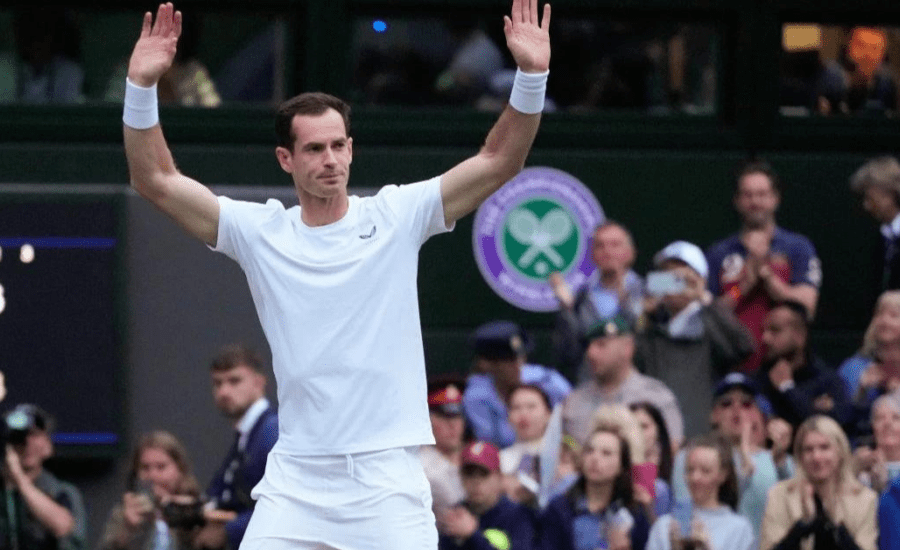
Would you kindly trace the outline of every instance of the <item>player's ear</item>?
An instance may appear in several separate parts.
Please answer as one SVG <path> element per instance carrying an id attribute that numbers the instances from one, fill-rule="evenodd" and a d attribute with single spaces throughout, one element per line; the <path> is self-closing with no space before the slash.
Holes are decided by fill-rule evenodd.
<path id="1" fill-rule="evenodd" d="M 284 147 L 278 146 L 275 150 L 276 157 L 281 167 L 284 171 L 288 173 L 292 173 L 292 155 L 290 150 Z"/>
<path id="2" fill-rule="evenodd" d="M 348 137 L 347 142 L 348 154 L 349 152 L 350 158 L 350 162 L 352 163 L 353 150 L 352 149 L 353 139 Z"/>

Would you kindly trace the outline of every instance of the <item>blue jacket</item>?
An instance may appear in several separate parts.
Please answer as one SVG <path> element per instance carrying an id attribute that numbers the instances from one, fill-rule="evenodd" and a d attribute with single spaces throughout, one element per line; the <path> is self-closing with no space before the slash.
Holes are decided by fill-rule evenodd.
<path id="1" fill-rule="evenodd" d="M 510 501 L 506 496 L 502 496 L 498 504 L 479 517 L 479 529 L 468 539 L 461 546 L 451 537 L 444 535 L 439 536 L 439 550 L 531 550 L 536 548 L 535 518 L 531 510 L 526 507 Z M 497 541 L 497 545 L 492 544 L 491 540 Z"/>
<path id="2" fill-rule="evenodd" d="M 879 550 L 900 550 L 900 478 L 892 482 L 881 496 L 879 501 L 878 512 L 879 544 Z"/>
<path id="3" fill-rule="evenodd" d="M 218 502 L 218 508 L 238 512 L 237 518 L 226 524 L 226 531 L 230 548 L 235 549 L 239 547 L 252 514 L 254 502 L 250 497 L 250 492 L 263 477 L 269 452 L 276 443 L 278 435 L 278 423 L 276 410 L 270 406 L 260 417 L 249 433 L 247 443 L 243 452 L 238 452 L 236 441 L 229 451 L 207 490 L 207 495 Z M 229 464 L 236 458 L 241 462 L 231 483 L 225 483 L 224 475 Z"/>
<path id="4" fill-rule="evenodd" d="M 566 494 L 558 496 L 551 501 L 540 516 L 541 550 L 574 550 L 585 547 L 580 545 L 577 539 L 576 518 L 586 518 L 590 514 L 585 511 L 576 512 L 576 500 L 580 493 L 574 488 Z M 649 536 L 650 525 L 640 506 L 636 506 L 634 510 L 630 509 L 634 522 L 631 532 L 631 550 L 644 550 Z M 589 529 L 593 535 L 595 529 Z M 591 541 L 582 541 L 588 543 Z"/>

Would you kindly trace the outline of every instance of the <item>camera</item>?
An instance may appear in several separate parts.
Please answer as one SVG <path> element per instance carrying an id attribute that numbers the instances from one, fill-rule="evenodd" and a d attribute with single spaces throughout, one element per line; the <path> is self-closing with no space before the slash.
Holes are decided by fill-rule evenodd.
<path id="1" fill-rule="evenodd" d="M 189 529 L 204 525 L 206 521 L 203 512 L 204 504 L 200 499 L 196 499 L 190 502 L 179 502 L 171 501 L 165 504 L 161 507 L 161 511 L 164 521 L 171 527 L 176 528 Z"/>

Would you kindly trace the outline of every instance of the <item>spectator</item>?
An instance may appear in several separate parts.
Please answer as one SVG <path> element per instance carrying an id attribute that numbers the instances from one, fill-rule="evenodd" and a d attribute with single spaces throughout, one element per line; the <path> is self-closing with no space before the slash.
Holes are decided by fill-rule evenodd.
<path id="1" fill-rule="evenodd" d="M 597 269 L 574 296 L 559 273 L 551 274 L 550 284 L 561 306 L 556 321 L 553 338 L 557 364 L 566 374 L 582 382 L 592 377 L 588 368 L 582 368 L 587 331 L 599 320 L 610 317 L 619 310 L 633 322 L 641 314 L 644 294 L 642 279 L 631 269 L 636 259 L 636 249 L 630 232 L 622 225 L 613 221 L 607 221 L 595 228 L 592 240 L 592 260 Z"/>
<path id="2" fill-rule="evenodd" d="M 479 326 L 472 335 L 471 340 L 475 355 L 475 374 L 470 375 L 463 398 L 464 411 L 477 439 L 490 442 L 499 448 L 506 448 L 515 442 L 515 433 L 508 420 L 507 401 L 513 388 L 521 384 L 534 384 L 541 388 L 548 396 L 554 406 L 565 398 L 571 392 L 571 384 L 555 370 L 539 365 L 527 363 L 527 355 L 533 346 L 528 334 L 516 324 L 508 321 L 494 321 Z"/>
<path id="3" fill-rule="evenodd" d="M 182 15 L 183 30 L 178 42 L 176 53 L 172 66 L 163 75 L 158 84 L 158 101 L 162 104 L 172 104 L 190 107 L 219 107 L 222 101 L 215 84 L 206 66 L 199 58 L 199 48 L 202 31 L 202 20 L 194 11 Z M 121 102 L 124 98 L 124 84 L 127 73 L 127 64 L 123 62 L 115 71 L 108 81 L 107 89 L 104 95 L 107 101 Z"/>
<path id="4" fill-rule="evenodd" d="M 439 75 L 435 83 L 435 89 L 438 97 L 444 102 L 460 104 L 472 104 L 488 91 L 491 77 L 503 69 L 503 55 L 497 46 L 480 26 L 480 21 L 467 15 L 458 15 L 448 20 L 448 27 L 455 49 L 447 67 Z"/>
<path id="5" fill-rule="evenodd" d="M 887 48 L 887 35 L 881 28 L 858 26 L 851 30 L 848 42 L 840 60 L 836 60 L 827 64 L 817 84 L 819 113 L 824 115 L 835 114 L 889 114 L 897 109 L 897 76 L 885 63 Z"/>
<path id="6" fill-rule="evenodd" d="M 811 352 L 808 343 L 807 311 L 802 304 L 787 301 L 775 304 L 765 318 L 763 340 L 765 347 L 765 360 L 758 377 L 762 392 L 773 406 L 774 414 L 796 426 L 813 414 L 827 414 L 843 425 L 848 425 L 852 413 L 844 384 L 834 370 Z"/>
<path id="7" fill-rule="evenodd" d="M 234 442 L 207 490 L 211 506 L 207 513 L 207 522 L 197 536 L 196 545 L 207 548 L 238 548 L 251 517 L 254 503 L 249 493 L 263 477 L 268 455 L 278 439 L 278 421 L 276 411 L 265 397 L 266 381 L 261 359 L 251 349 L 238 345 L 231 345 L 224 348 L 212 362 L 210 369 L 215 405 L 234 426 Z"/>
<path id="8" fill-rule="evenodd" d="M 83 102 L 84 71 L 78 61 L 80 45 L 77 27 L 72 12 L 56 7 L 23 7 L 14 10 L 12 25 L 15 41 L 15 51 L 0 53 L 0 103 L 18 102 L 32 104 L 67 104 Z"/>
<path id="9" fill-rule="evenodd" d="M 900 228 L 900 164 L 895 157 L 886 156 L 869 160 L 854 173 L 850 180 L 851 189 L 862 195 L 862 206 L 880 225 L 881 234 L 878 259 L 873 263 L 874 287 L 880 292 L 893 289 L 900 289 Z"/>
<path id="10" fill-rule="evenodd" d="M 635 344 L 632 326 L 622 314 L 616 314 L 596 323 L 587 333 L 589 343 L 585 355 L 585 362 L 591 369 L 593 378 L 580 384 L 565 401 L 563 411 L 563 430 L 583 443 L 589 433 L 590 420 L 595 408 L 605 404 L 618 404 L 627 405 L 638 402 L 647 401 L 653 404 L 661 411 L 672 439 L 673 448 L 677 448 L 683 439 L 683 422 L 676 397 L 662 382 L 638 372 L 633 363 Z"/>
<path id="11" fill-rule="evenodd" d="M 860 482 L 880 493 L 895 479 L 900 476 L 900 394 L 896 393 L 881 396 L 874 402 L 871 413 L 874 438 L 874 447 L 860 446 L 854 452 L 854 468 Z"/>
<path id="12" fill-rule="evenodd" d="M 659 271 L 648 273 L 647 291 L 652 297 L 647 300 L 645 310 L 646 328 L 637 338 L 636 364 L 641 371 L 662 381 L 680 398 L 687 436 L 695 436 L 705 432 L 712 407 L 712 391 L 715 383 L 754 352 L 753 337 L 731 311 L 713 303 L 706 286 L 708 266 L 702 251 L 696 245 L 683 241 L 677 241 L 668 245 L 654 256 L 654 265 Z"/>
<path id="13" fill-rule="evenodd" d="M 44 468 L 44 462 L 54 454 L 51 436 L 53 421 L 46 412 L 32 404 L 20 404 L 4 416 L 8 441 L 6 449 L 3 479 L 5 498 L 0 499 L 0 548 L 79 550 L 85 547 L 86 527 L 86 516 L 81 493 L 72 485 L 58 479 Z"/>
<path id="14" fill-rule="evenodd" d="M 633 483 L 633 497 L 636 504 L 640 505 L 645 516 L 650 523 L 671 509 L 671 493 L 666 484 L 659 479 L 658 466 L 648 458 L 648 450 L 645 444 L 645 437 L 638 418 L 629 407 L 622 405 L 602 405 L 596 409 L 591 419 L 589 434 L 602 429 L 615 431 L 627 440 L 631 459 L 631 475 Z"/>
<path id="15" fill-rule="evenodd" d="M 872 490 L 862 486 L 853 476 L 849 443 L 844 432 L 834 420 L 826 416 L 816 415 L 806 420 L 798 429 L 795 444 L 795 453 L 800 468 L 794 478 L 778 483 L 769 493 L 761 535 L 761 550 L 781 549 L 785 550 L 801 548 L 801 541 L 811 535 L 815 538 L 812 547 L 819 549 L 875 550 L 878 533 L 876 518 L 877 495 Z"/>
<path id="16" fill-rule="evenodd" d="M 687 462 L 686 479 L 690 494 L 690 503 L 679 503 L 676 513 L 662 516 L 655 522 L 650 532 L 647 550 L 670 550 L 683 548 L 692 541 L 695 547 L 707 550 L 750 550 L 755 548 L 755 537 L 752 527 L 747 519 L 735 512 L 738 500 L 737 479 L 729 445 L 719 437 L 707 435 L 692 439 L 686 447 Z"/>
<path id="17" fill-rule="evenodd" d="M 879 297 L 875 307 L 875 313 L 864 335 L 861 349 L 853 356 L 844 361 L 838 369 L 839 374 L 845 382 L 850 398 L 854 401 L 860 388 L 860 381 L 863 374 L 874 361 L 877 342 L 888 342 L 900 339 L 900 291 L 885 291 Z"/>
<path id="18" fill-rule="evenodd" d="M 741 229 L 738 233 L 713 244 L 706 253 L 710 268 L 709 289 L 725 305 L 732 310 L 753 335 L 757 344 L 757 351 L 743 365 L 741 369 L 748 373 L 755 373 L 764 357 L 761 346 L 764 318 L 774 303 L 787 300 L 796 301 L 804 305 L 812 318 L 815 312 L 822 275 L 820 261 L 812 244 L 806 237 L 776 226 L 775 214 L 780 202 L 780 190 L 777 176 L 767 162 L 756 160 L 744 164 L 738 174 L 734 205 L 741 219 Z"/>
<path id="19" fill-rule="evenodd" d="M 673 463 L 673 449 L 665 422 L 658 408 L 648 402 L 640 402 L 629 405 L 631 410 L 635 416 L 641 431 L 644 440 L 645 460 L 656 465 L 657 473 L 654 483 L 654 504 L 653 517 L 658 517 L 670 512 L 672 504 L 672 494 L 668 480 L 671 479 Z"/>
<path id="20" fill-rule="evenodd" d="M 435 445 L 422 447 L 418 454 L 431 487 L 433 508 L 438 516 L 444 510 L 456 505 L 465 498 L 460 474 L 461 454 L 464 442 L 465 426 L 462 405 L 462 399 L 464 384 L 460 381 L 444 378 L 429 382 L 428 395 L 429 412 Z"/>
<path id="21" fill-rule="evenodd" d="M 778 474 L 771 453 L 760 445 L 765 439 L 764 409 L 769 407 L 764 397 L 760 396 L 758 388 L 751 377 L 737 372 L 728 375 L 719 382 L 714 391 L 714 404 L 711 420 L 715 431 L 731 445 L 733 460 L 736 466 L 739 493 L 738 512 L 749 520 L 757 538 L 765 510 L 766 496 L 769 490 L 778 480 Z M 687 502 L 691 496 L 686 483 L 686 454 L 682 449 L 675 457 L 672 478 L 672 486 L 675 503 Z"/>
<path id="22" fill-rule="evenodd" d="M 865 369 L 859 379 L 858 389 L 852 400 L 854 409 L 853 434 L 855 438 L 864 438 L 872 433 L 871 418 L 871 413 L 874 402 L 879 396 L 897 391 L 900 387 L 900 334 L 896 334 L 883 341 L 877 341 L 875 348 L 875 358 Z"/>
<path id="23" fill-rule="evenodd" d="M 478 441 L 465 446 L 461 456 L 461 472 L 466 498 L 462 505 L 447 510 L 437 519 L 440 535 L 439 550 L 465 549 L 480 550 L 529 550 L 534 548 L 536 538 L 534 516 L 528 508 L 512 502 L 504 495 L 499 453 L 496 447 L 486 442 Z"/>
<path id="24" fill-rule="evenodd" d="M 900 549 L 900 479 L 895 479 L 881 496 L 879 503 L 878 510 L 879 550 L 896 550 Z"/>
<path id="25" fill-rule="evenodd" d="M 627 439 L 617 430 L 607 427 L 601 427 L 590 435 L 583 449 L 581 474 L 574 486 L 567 493 L 553 499 L 541 515 L 541 547 L 545 550 L 573 550 L 585 548 L 624 548 L 643 549 L 646 543 L 649 526 L 641 508 L 634 503 L 631 470 L 631 456 Z"/>
<path id="26" fill-rule="evenodd" d="M 516 433 L 516 440 L 514 444 L 500 451 L 501 471 L 504 475 L 507 496 L 515 502 L 523 504 L 534 504 L 540 485 L 541 478 L 538 465 L 544 441 L 544 435 L 550 420 L 552 410 L 549 398 L 539 386 L 523 384 L 513 389 L 510 395 L 508 406 L 509 414 L 509 421 Z"/>
<path id="27" fill-rule="evenodd" d="M 164 431 L 155 431 L 144 435 L 139 439 L 132 454 L 129 476 L 129 490 L 122 496 L 122 502 L 113 508 L 105 526 L 100 545 L 101 550 L 175 550 L 197 548 L 192 542 L 194 530 L 203 520 L 199 497 L 199 486 L 192 472 L 187 452 L 181 442 L 173 435 Z M 195 513 L 177 513 L 194 509 Z"/>

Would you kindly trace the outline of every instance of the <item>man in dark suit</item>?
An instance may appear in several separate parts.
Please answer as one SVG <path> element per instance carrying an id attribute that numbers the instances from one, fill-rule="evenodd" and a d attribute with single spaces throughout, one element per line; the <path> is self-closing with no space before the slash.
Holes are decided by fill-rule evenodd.
<path id="1" fill-rule="evenodd" d="M 213 388 L 213 394 L 216 406 L 234 425 L 234 442 L 207 490 L 210 501 L 206 514 L 207 522 L 195 539 L 195 547 L 217 549 L 227 548 L 236 550 L 240 544 L 253 510 L 254 502 L 250 495 L 251 490 L 263 478 L 267 457 L 278 437 L 278 423 L 276 411 L 265 397 L 266 379 L 260 358 L 250 349 L 235 344 L 224 348 L 210 366 Z"/>
<path id="2" fill-rule="evenodd" d="M 862 196 L 862 206 L 880 225 L 880 229 L 882 245 L 876 265 L 875 275 L 879 282 L 877 288 L 879 292 L 900 288 L 900 163 L 893 157 L 886 156 L 869 160 L 854 173 L 850 180 L 851 188 Z"/>

